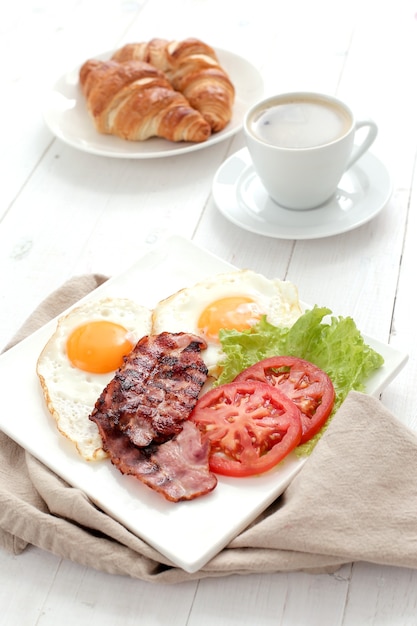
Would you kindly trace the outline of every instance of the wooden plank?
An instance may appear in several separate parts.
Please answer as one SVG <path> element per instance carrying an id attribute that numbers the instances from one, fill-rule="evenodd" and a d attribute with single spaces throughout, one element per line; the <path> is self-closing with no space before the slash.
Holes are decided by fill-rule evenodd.
<path id="1" fill-rule="evenodd" d="M 173 585 L 155 585 L 123 576 L 113 576 L 77 565 L 69 561 L 63 561 L 45 602 L 42 615 L 39 622 L 39 626 L 51 626 L 68 623 L 68 614 L 72 623 L 86 626 L 100 623 L 103 626 L 135 626 L 144 619 L 149 626 L 157 626 L 161 624 L 169 624 L 180 626 L 186 623 L 190 605 L 193 600 L 197 582 L 182 583 L 180 591 L 181 601 L 178 600 L 178 588 Z"/>
<path id="2" fill-rule="evenodd" d="M 45 599 L 54 583 L 60 564 L 60 559 L 53 555 L 33 548 L 29 546 L 26 551 L 17 557 L 0 550 L 0 605 L 2 609 L 0 615 L 0 626 L 31 626 L 38 623 L 38 619 L 42 615 Z"/>

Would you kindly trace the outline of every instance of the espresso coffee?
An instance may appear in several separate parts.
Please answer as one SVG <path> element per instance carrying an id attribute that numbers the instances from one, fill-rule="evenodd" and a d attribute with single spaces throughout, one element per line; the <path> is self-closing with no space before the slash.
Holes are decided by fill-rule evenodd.
<path id="1" fill-rule="evenodd" d="M 272 101 L 266 107 L 255 110 L 250 120 L 249 126 L 252 133 L 260 140 L 277 147 L 294 149 L 311 148 L 328 144 L 344 136 L 352 126 L 352 118 L 348 111 L 330 101 L 305 97 L 299 99 L 291 98 Z"/>

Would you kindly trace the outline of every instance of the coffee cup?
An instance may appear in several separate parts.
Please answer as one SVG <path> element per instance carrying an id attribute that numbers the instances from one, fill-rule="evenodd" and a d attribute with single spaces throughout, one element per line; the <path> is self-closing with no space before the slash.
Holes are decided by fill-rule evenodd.
<path id="1" fill-rule="evenodd" d="M 371 119 L 356 120 L 350 108 L 343 101 L 328 95 L 310 92 L 293 92 L 269 97 L 253 105 L 246 114 L 244 120 L 244 131 L 247 145 L 255 171 L 268 194 L 276 203 L 285 208 L 299 210 L 313 209 L 323 204 L 333 196 L 343 175 L 369 148 L 375 140 L 378 130 L 376 123 Z"/>

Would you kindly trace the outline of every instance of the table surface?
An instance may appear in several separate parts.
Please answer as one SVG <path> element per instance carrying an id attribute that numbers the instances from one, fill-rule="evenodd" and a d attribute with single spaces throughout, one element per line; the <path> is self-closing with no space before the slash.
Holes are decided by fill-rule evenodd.
<path id="1" fill-rule="evenodd" d="M 417 245 L 417 200 L 414 189 L 417 142 L 417 91 L 414 86 L 417 39 L 416 0 L 292 0 L 244 0 L 62 0 L 24 1 L 1 4 L 0 15 L 3 76 L 0 223 L 0 348 L 4 346 L 40 301 L 71 276 L 93 272 L 114 276 L 130 266 L 141 255 L 169 234 L 180 234 L 237 267 L 249 267 L 270 277 L 286 278 L 297 284 L 302 301 L 329 306 L 336 314 L 352 316 L 362 332 L 410 354 L 408 365 L 382 394 L 382 401 L 403 423 L 417 429 L 417 336 L 410 306 L 414 294 Z M 42 119 L 43 105 L 56 80 L 85 59 L 128 42 L 147 40 L 155 36 L 176 39 L 194 36 L 248 59 L 263 77 L 266 94 L 284 91 L 322 91 L 342 97 L 360 117 L 371 116 L 379 124 L 379 134 L 371 152 L 388 169 L 394 192 L 382 211 L 371 221 L 349 232 L 319 239 L 287 239 L 258 235 L 234 225 L 219 212 L 211 195 L 214 175 L 225 159 L 245 146 L 241 133 L 202 150 L 168 158 L 146 160 L 107 158 L 75 149 L 52 135 Z M 0 551 L 0 624 L 25 626 L 133 624 L 185 626 L 213 624 L 344 625 L 417 624 L 417 571 L 362 563 L 348 564 L 332 575 L 296 573 L 240 576 L 163 586 L 97 572 L 31 547 L 17 557 Z"/>

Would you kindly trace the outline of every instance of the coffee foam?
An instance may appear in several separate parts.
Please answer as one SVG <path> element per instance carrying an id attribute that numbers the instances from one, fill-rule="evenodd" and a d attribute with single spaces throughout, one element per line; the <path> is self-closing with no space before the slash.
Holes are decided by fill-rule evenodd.
<path id="1" fill-rule="evenodd" d="M 250 118 L 248 126 L 255 137 L 269 144 L 284 148 L 295 149 L 309 148 L 325 145 L 334 141 L 345 135 L 351 128 L 353 121 L 348 110 L 337 104 L 327 100 L 306 96 L 273 99 L 261 108 L 255 110 Z"/>

